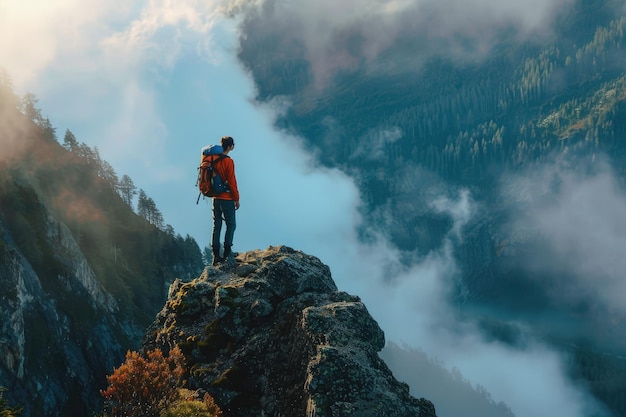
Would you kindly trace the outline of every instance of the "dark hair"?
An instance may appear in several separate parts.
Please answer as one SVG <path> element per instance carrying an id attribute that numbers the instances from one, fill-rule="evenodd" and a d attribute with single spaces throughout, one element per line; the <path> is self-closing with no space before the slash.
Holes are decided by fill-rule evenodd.
<path id="1" fill-rule="evenodd" d="M 228 136 L 225 136 L 221 138 L 221 145 L 224 150 L 234 145 L 234 140 L 232 137 Z"/>

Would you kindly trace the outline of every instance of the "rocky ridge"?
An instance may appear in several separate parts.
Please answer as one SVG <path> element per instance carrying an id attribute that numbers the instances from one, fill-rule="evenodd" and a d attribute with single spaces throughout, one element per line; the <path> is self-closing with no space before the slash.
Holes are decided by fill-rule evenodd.
<path id="1" fill-rule="evenodd" d="M 160 348 L 166 352 L 178 345 L 183 351 L 189 366 L 188 387 L 211 394 L 227 416 L 242 417 L 256 416 L 327 417 L 348 416 L 369 417 L 431 417 L 436 415 L 434 405 L 428 400 L 411 396 L 407 385 L 396 380 L 387 366 L 377 354 L 385 345 L 384 334 L 359 298 L 338 290 L 332 278 L 329 268 L 316 258 L 284 246 L 242 253 L 236 257 L 236 264 L 219 268 L 207 267 L 200 277 L 190 282 L 176 281 L 171 285 L 167 302 L 148 330 L 142 347 L 144 351 Z"/>

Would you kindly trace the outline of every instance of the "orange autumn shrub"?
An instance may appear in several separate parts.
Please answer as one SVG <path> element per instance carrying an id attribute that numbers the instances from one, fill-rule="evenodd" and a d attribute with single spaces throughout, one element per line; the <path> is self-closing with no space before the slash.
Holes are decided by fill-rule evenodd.
<path id="1" fill-rule="evenodd" d="M 136 352 L 127 351 L 126 361 L 107 378 L 108 388 L 100 393 L 105 399 L 105 412 L 108 417 L 156 417 L 171 404 L 178 399 L 178 389 L 182 384 L 184 357 L 179 348 L 171 349 L 169 357 L 165 357 L 159 348 L 153 351 L 147 352 L 145 358 Z"/>

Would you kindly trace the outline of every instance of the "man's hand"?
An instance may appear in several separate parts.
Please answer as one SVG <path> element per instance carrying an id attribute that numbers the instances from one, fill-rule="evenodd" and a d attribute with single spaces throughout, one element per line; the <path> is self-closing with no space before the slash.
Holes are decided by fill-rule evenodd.
<path id="1" fill-rule="evenodd" d="M 238 210 L 240 207 L 240 203 L 239 201 L 235 201 L 235 210 Z"/>

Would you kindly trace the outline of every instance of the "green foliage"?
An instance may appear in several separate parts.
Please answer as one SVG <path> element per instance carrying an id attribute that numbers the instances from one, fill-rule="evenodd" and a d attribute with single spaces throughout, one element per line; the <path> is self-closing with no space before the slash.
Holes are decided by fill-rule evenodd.
<path id="1" fill-rule="evenodd" d="M 183 280 L 188 281 L 198 277 L 202 272 L 205 265 L 202 253 L 196 241 L 188 234 L 183 238 L 179 233 L 175 236 L 172 234 L 168 234 L 168 238 L 164 243 L 161 257 L 164 262 L 169 265 L 177 265 L 179 272 L 177 277 Z"/>
<path id="2" fill-rule="evenodd" d="M 126 356 L 126 361 L 107 378 L 108 388 L 101 393 L 105 400 L 105 409 L 108 417 L 157 417 L 179 398 L 178 388 L 182 385 L 182 379 L 185 372 L 183 367 L 184 357 L 179 349 L 175 348 L 165 357 L 160 349 L 147 352 L 145 358 L 136 352 L 129 351 Z"/>
<path id="3" fill-rule="evenodd" d="M 68 129 L 67 129 L 65 133 L 63 143 L 63 147 L 67 150 L 71 152 L 77 152 L 79 148 L 79 144 L 76 138 L 72 132 Z"/>
<path id="4" fill-rule="evenodd" d="M 391 74 L 364 76 L 358 73 L 337 76 L 329 92 L 313 104 L 308 96 L 300 96 L 293 90 L 296 105 L 278 123 L 310 139 L 313 147 L 327 143 L 326 137 L 336 137 L 336 144 L 323 148 L 325 164 L 342 166 L 360 178 L 365 199 L 371 204 L 383 204 L 415 178 L 402 177 L 387 184 L 375 184 L 379 180 L 386 180 L 391 169 L 396 173 L 410 172 L 411 167 L 419 164 L 453 182 L 480 185 L 502 170 L 517 167 L 575 147 L 592 151 L 603 145 L 610 146 L 618 136 L 613 121 L 620 119 L 615 112 L 625 97 L 622 78 L 626 56 L 623 52 L 626 18 L 621 17 L 596 28 L 591 39 L 580 38 L 578 33 L 588 33 L 576 21 L 576 31 L 540 48 L 535 45 L 522 45 L 496 52 L 491 59 L 462 67 L 441 58 L 425 64 L 417 77 Z M 262 77 L 256 81 L 270 98 L 274 80 Z M 382 140 L 385 152 L 373 153 L 367 150 Z M 398 139 L 386 141 L 381 132 L 397 132 Z M 333 115 L 333 124 L 323 122 L 329 113 Z M 305 106 L 308 111 L 295 111 Z M 382 168 L 374 172 L 370 167 Z"/>
<path id="5" fill-rule="evenodd" d="M 0 119 L 7 128 L 0 132 L 0 141 L 14 143 L 8 155 L 4 155 L 0 163 L 0 227 L 4 232 L 0 240 L 0 275 L 13 266 L 4 260 L 24 258 L 33 268 L 47 295 L 53 301 L 75 335 L 92 334 L 97 312 L 83 287 L 75 284 L 75 273 L 93 271 L 97 280 L 112 295 L 120 309 L 120 315 L 139 326 L 147 326 L 164 303 L 168 284 L 178 277 L 186 279 L 198 277 L 204 266 L 201 253 L 193 237 L 176 235 L 173 228 L 164 226 L 162 216 L 152 218 L 153 224 L 135 213 L 130 203 L 134 192 L 132 180 L 127 177 L 120 181 L 112 166 L 100 158 L 99 151 L 80 142 L 69 129 L 65 133 L 63 146 L 56 142 L 56 129 L 38 107 L 38 98 L 33 94 L 27 94 L 21 99 L 14 94 L 11 81 L 5 71 L 0 68 Z M 67 368 L 66 355 L 58 350 L 56 335 L 52 334 L 47 317 L 42 311 L 33 310 L 27 318 L 26 341 L 27 373 L 40 372 L 59 375 L 60 370 Z M 129 340 L 127 332 L 119 326 L 112 329 L 118 342 L 126 349 L 135 347 L 137 340 Z M 91 401 L 99 395 L 95 389 L 69 401 Z M 5 290 L 4 298 L 14 300 L 18 290 L 14 287 Z M 27 411 L 37 413 L 41 404 L 27 404 Z M 83 255 L 89 265 L 79 265 Z M 94 361 L 94 374 L 99 372 Z"/>
<path id="6" fill-rule="evenodd" d="M 21 99 L 18 106 L 18 110 L 25 116 L 35 124 L 39 124 L 43 121 L 43 117 L 40 110 L 37 106 L 39 99 L 32 93 L 26 93 Z"/>
<path id="7" fill-rule="evenodd" d="M 209 411 L 207 405 L 200 401 L 193 400 L 191 401 L 181 401 L 177 402 L 165 411 L 161 413 L 160 417 L 212 417 L 215 415 Z"/>
<path id="8" fill-rule="evenodd" d="M 148 197 L 144 191 L 140 189 L 138 195 L 137 212 L 139 216 L 140 216 L 150 223 L 161 229 L 163 228 L 163 217 L 161 213 L 156 206 L 156 204 L 152 198 Z"/>
<path id="9" fill-rule="evenodd" d="M 49 119 L 42 116 L 41 111 L 37 106 L 39 100 L 33 93 L 26 93 L 16 105 L 17 109 L 33 123 L 33 125 L 37 127 L 42 138 L 49 142 L 56 142 L 57 138 L 56 135 L 56 131 Z"/>
<path id="10" fill-rule="evenodd" d="M 165 300 L 167 286 L 174 278 L 191 279 L 197 277 L 204 267 L 202 255 L 195 240 L 189 236 L 184 238 L 175 234 L 172 228 L 165 228 L 155 205 L 152 210 L 152 224 L 134 213 L 128 203 L 134 192 L 132 181 L 127 177 L 121 183 L 111 166 L 100 158 L 98 150 L 79 142 L 69 130 L 65 133 L 64 148 L 58 144 L 39 140 L 33 135 L 23 139 L 24 157 L 15 161 L 10 168 L 0 165 L 0 221 L 7 225 L 13 242 L 33 266 L 48 290 L 63 291 L 57 279 L 70 273 L 66 264 L 71 265 L 71 259 L 64 260 L 61 253 L 65 248 L 49 237 L 60 239 L 66 224 L 98 278 L 120 303 L 123 310 L 136 316 L 140 323 L 147 324 Z M 31 112 L 34 118 L 37 114 L 35 96 L 27 96 L 22 104 L 23 111 Z M 123 191 L 126 200 L 121 197 L 120 184 L 126 187 Z"/>
<path id="11" fill-rule="evenodd" d="M 222 417 L 223 415 L 221 410 L 214 401 L 214 400 L 209 394 L 205 394 L 202 400 L 191 398 L 180 400 L 176 402 L 166 410 L 161 413 L 160 417 Z"/>
<path id="12" fill-rule="evenodd" d="M 133 208 L 133 200 L 135 195 L 137 194 L 136 187 L 132 179 L 127 175 L 123 175 L 120 180 L 117 187 L 119 193 L 123 200 L 129 207 Z"/>

